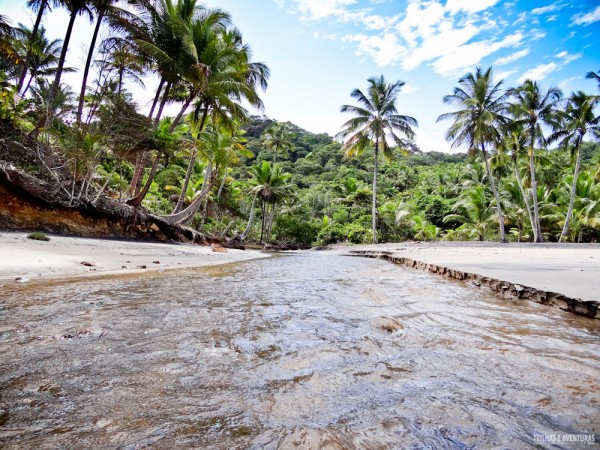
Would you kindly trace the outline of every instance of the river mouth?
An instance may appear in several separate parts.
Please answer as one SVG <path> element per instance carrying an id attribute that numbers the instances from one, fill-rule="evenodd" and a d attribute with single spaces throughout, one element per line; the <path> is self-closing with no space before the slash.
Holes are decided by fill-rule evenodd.
<path id="1" fill-rule="evenodd" d="M 141 277 L 78 281 L 44 288 L 21 286 L 0 294 L 0 443 L 5 447 L 156 448 L 530 448 L 540 436 L 600 434 L 600 323 L 528 302 L 515 304 L 473 288 L 377 260 L 306 252 L 187 272 L 149 274 Z"/>

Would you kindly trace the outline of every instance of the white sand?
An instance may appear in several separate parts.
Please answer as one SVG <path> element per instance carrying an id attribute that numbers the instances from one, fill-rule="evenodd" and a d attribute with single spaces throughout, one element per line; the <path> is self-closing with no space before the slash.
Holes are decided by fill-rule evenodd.
<path id="1" fill-rule="evenodd" d="M 270 256 L 257 250 L 243 250 L 226 249 L 226 253 L 213 252 L 211 247 L 188 244 L 164 243 L 141 241 L 83 238 L 77 237 L 67 237 L 48 234 L 50 241 L 40 241 L 27 239 L 27 233 L 0 231 L 0 284 L 11 281 L 39 281 L 49 278 L 77 277 L 103 274 L 144 272 L 225 264 Z M 92 265 L 82 265 L 82 261 Z"/>
<path id="2" fill-rule="evenodd" d="M 391 251 L 394 256 L 407 258 L 464 272 L 472 273 L 533 288 L 562 294 L 572 298 L 579 298 L 585 301 L 589 300 L 600 301 L 600 244 L 549 244 L 513 243 L 507 244 L 470 242 L 466 243 L 445 242 L 427 243 L 405 242 L 407 243 L 351 246 L 336 246 L 336 251 L 347 252 L 353 250 Z"/>

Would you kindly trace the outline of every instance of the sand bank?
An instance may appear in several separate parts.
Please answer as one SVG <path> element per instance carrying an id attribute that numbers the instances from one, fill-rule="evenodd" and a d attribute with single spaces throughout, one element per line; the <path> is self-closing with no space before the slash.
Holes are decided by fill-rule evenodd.
<path id="1" fill-rule="evenodd" d="M 540 302 L 575 312 L 572 307 L 563 303 L 571 299 L 586 302 L 600 302 L 600 244 L 508 244 L 471 242 L 467 243 L 426 243 L 406 242 L 408 243 L 336 247 L 336 251 L 374 256 L 383 256 L 398 263 L 440 274 L 448 277 L 470 281 L 474 284 L 483 283 L 497 291 L 507 290 L 507 294 Z M 498 284 L 499 281 L 508 283 L 506 285 Z"/>
<path id="2" fill-rule="evenodd" d="M 257 250 L 243 250 L 228 249 L 224 252 L 214 252 L 211 247 L 187 244 L 56 236 L 49 234 L 50 241 L 39 241 L 26 238 L 27 233 L 0 231 L 0 284 L 12 281 L 16 282 L 39 281 L 50 278 L 60 278 L 156 271 L 226 264 L 269 256 Z"/>

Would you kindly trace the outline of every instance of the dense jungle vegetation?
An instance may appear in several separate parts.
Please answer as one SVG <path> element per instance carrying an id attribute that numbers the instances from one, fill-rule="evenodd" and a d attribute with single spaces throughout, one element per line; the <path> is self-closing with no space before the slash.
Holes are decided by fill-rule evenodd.
<path id="1" fill-rule="evenodd" d="M 210 235 L 271 243 L 290 248 L 345 242 L 360 243 L 410 240 L 473 240 L 597 242 L 600 237 L 600 145 L 594 142 L 600 135 L 597 95 L 577 92 L 565 97 L 559 90 L 530 81 L 508 89 L 488 69 L 466 74 L 443 100 L 452 111 L 439 118 L 448 123 L 447 139 L 457 147 L 471 148 L 469 154 L 421 153 L 411 141 L 417 121 L 396 111 L 396 96 L 404 84 L 371 77 L 366 91 L 356 90 L 350 95 L 360 106 L 344 105 L 341 110 L 349 114 L 337 140 L 325 134 L 312 134 L 293 125 L 250 114 L 243 103 L 261 109 L 260 91 L 267 88 L 270 73 L 266 64 L 252 61 L 251 50 L 225 11 L 205 9 L 194 0 L 131 0 L 126 7 L 115 0 L 31 0 L 27 3 L 38 16 L 31 28 L 0 15 L 0 164 L 11 164 L 54 183 L 57 198 L 73 206 L 109 197 L 131 208 L 143 207 L 174 224 L 185 224 Z M 74 22 L 88 19 L 96 24 L 78 92 L 61 81 L 63 72 L 77 69 L 64 66 Z M 160 79 L 149 114 L 143 114 L 130 92 L 149 73 Z M 44 26 L 54 8 L 67 8 L 72 17 L 63 40 L 47 37 Z M 163 115 L 165 104 L 181 105 L 175 118 Z M 600 81 L 597 72 L 586 76 Z"/>

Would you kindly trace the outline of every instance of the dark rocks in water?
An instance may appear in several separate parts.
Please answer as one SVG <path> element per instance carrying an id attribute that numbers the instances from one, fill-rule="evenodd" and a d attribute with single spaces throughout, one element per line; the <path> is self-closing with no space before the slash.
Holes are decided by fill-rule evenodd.
<path id="1" fill-rule="evenodd" d="M 92 263 L 87 261 L 82 261 L 80 264 L 87 267 L 93 267 L 96 265 Z"/>

